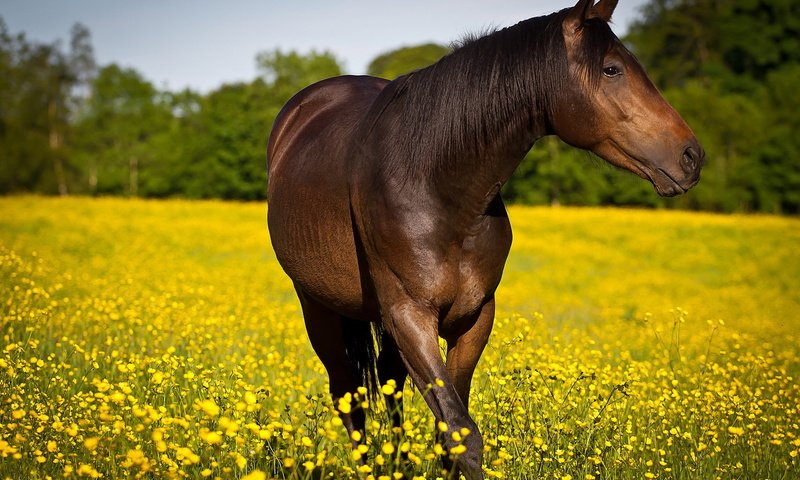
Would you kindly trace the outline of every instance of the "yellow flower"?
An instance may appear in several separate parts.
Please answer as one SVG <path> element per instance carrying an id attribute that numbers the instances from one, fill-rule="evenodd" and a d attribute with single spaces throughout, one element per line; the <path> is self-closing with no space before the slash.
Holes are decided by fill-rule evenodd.
<path id="1" fill-rule="evenodd" d="M 264 472 L 260 470 L 254 470 L 240 479 L 242 480 L 266 480 L 267 477 L 265 472 Z"/>
<path id="2" fill-rule="evenodd" d="M 744 429 L 740 427 L 729 426 L 727 430 L 731 434 L 739 436 L 744 434 Z"/>
<path id="3" fill-rule="evenodd" d="M 463 445 L 458 445 L 450 449 L 450 453 L 454 455 L 460 455 L 467 451 L 467 447 Z"/>
<path id="4" fill-rule="evenodd" d="M 84 442 L 84 446 L 90 451 L 94 451 L 97 447 L 100 440 L 100 436 L 93 436 L 95 437 L 90 437 L 85 439 Z"/>
<path id="5" fill-rule="evenodd" d="M 222 442 L 222 437 L 219 432 L 211 431 L 206 428 L 202 428 L 199 433 L 201 438 L 206 442 L 212 445 L 221 444 Z"/>
<path id="6" fill-rule="evenodd" d="M 101 474 L 91 466 L 87 464 L 80 464 L 79 468 L 77 469 L 76 473 L 81 476 L 88 476 L 92 478 L 100 478 Z"/>
<path id="7" fill-rule="evenodd" d="M 126 398 L 125 394 L 121 392 L 117 391 L 110 395 L 110 400 L 115 403 L 120 404 L 124 402 Z"/>
<path id="8" fill-rule="evenodd" d="M 182 461 L 183 465 L 190 465 L 198 463 L 200 461 L 200 457 L 187 447 L 180 447 L 176 449 L 176 455 L 178 459 Z"/>
<path id="9" fill-rule="evenodd" d="M 351 411 L 351 400 L 349 396 L 350 395 L 343 397 L 339 398 L 338 405 L 338 410 L 343 413 L 348 415 Z"/>
<path id="10" fill-rule="evenodd" d="M 213 399 L 207 399 L 198 402 L 197 407 L 204 412 L 207 416 L 212 417 L 216 417 L 220 412 L 220 408 Z"/>

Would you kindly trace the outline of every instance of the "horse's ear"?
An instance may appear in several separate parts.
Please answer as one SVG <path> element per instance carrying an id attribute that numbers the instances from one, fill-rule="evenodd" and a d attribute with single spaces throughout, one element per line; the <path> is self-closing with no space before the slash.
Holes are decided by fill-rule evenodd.
<path id="1" fill-rule="evenodd" d="M 590 17 L 590 13 L 592 10 L 595 0 L 578 0 L 577 4 L 569 10 L 563 22 L 563 27 L 566 34 L 570 35 L 578 31 L 583 25 L 586 19 Z"/>
<path id="2" fill-rule="evenodd" d="M 614 11 L 618 3 L 618 0 L 600 0 L 597 4 L 592 7 L 589 14 L 589 18 L 599 18 L 605 21 L 605 22 L 609 22 Z"/>
<path id="3" fill-rule="evenodd" d="M 586 20 L 592 18 L 599 18 L 608 23 L 618 3 L 618 0 L 601 0 L 595 5 L 593 0 L 578 0 L 578 2 L 574 7 L 570 9 L 563 23 L 564 28 L 567 33 L 572 33 L 578 31 L 583 25 Z"/>

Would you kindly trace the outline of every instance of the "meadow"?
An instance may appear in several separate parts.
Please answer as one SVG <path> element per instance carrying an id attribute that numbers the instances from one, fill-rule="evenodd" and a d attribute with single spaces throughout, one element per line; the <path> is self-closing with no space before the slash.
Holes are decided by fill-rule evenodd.
<path id="1" fill-rule="evenodd" d="M 264 204 L 244 203 L 24 197 L 0 199 L 0 478 L 340 479 L 434 479 L 442 476 L 440 456 L 459 452 L 444 452 L 437 435 L 466 435 L 437 424 L 412 386 L 386 385 L 383 394 L 407 397 L 403 428 L 388 429 L 384 404 L 358 397 L 372 424 L 360 447 L 353 449 L 340 420 L 342 406 L 329 401 L 324 370 L 310 348 L 293 290 L 270 249 Z M 636 210 L 514 207 L 509 210 L 516 237 L 498 296 L 497 323 L 474 379 L 470 407 L 485 439 L 484 467 L 487 478 L 612 479 L 800 479 L 800 351 L 800 221 L 796 218 Z"/>

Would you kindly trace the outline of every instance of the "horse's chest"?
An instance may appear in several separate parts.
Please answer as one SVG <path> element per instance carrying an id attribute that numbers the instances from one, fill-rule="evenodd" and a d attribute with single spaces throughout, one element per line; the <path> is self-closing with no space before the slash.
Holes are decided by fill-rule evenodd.
<path id="1" fill-rule="evenodd" d="M 511 245 L 511 233 L 507 218 L 489 218 L 489 225 L 478 234 L 467 238 L 464 242 L 458 263 L 457 286 L 452 304 L 443 319 L 443 326 L 474 314 L 493 296 L 502 276 L 504 265 Z"/>

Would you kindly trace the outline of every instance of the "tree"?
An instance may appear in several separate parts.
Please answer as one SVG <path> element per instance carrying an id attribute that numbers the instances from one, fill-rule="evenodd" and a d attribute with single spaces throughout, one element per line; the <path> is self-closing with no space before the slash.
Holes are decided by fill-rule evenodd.
<path id="1" fill-rule="evenodd" d="M 36 190 L 53 191 L 63 194 L 67 193 L 67 171 L 63 140 L 66 133 L 69 115 L 67 99 L 71 78 L 67 63 L 57 45 L 29 44 L 23 35 L 12 37 L 3 32 L 3 68 L 6 72 L 2 95 L 2 137 L 0 141 L 5 158 L 5 167 L 0 174 L 0 183 L 4 191 L 25 190 Z"/>
<path id="2" fill-rule="evenodd" d="M 305 55 L 292 51 L 285 53 L 279 49 L 257 53 L 256 61 L 257 65 L 262 80 L 270 89 L 274 98 L 274 103 L 282 105 L 300 90 L 318 81 L 343 74 L 340 63 L 333 54 L 327 51 L 319 52 L 313 50 Z"/>
<path id="3" fill-rule="evenodd" d="M 383 53 L 370 62 L 367 74 L 392 80 L 406 73 L 429 66 L 437 61 L 442 57 L 450 52 L 449 48 L 433 43 L 428 43 L 417 46 L 404 47 Z"/>
<path id="4" fill-rule="evenodd" d="M 794 63 L 772 71 L 767 77 L 766 82 L 769 109 L 766 113 L 768 125 L 765 138 L 759 145 L 758 154 L 764 169 L 764 192 L 760 206 L 761 210 L 796 214 L 800 213 L 800 137 L 798 133 L 800 129 L 800 98 L 797 94 L 797 84 L 800 77 L 800 64 Z"/>
<path id="5" fill-rule="evenodd" d="M 141 173 L 159 162 L 159 152 L 154 151 L 150 142 L 168 123 L 170 113 L 156 89 L 136 71 L 112 64 L 101 69 L 91 85 L 92 93 L 88 100 L 86 108 L 78 123 L 79 141 L 84 168 L 88 173 L 88 190 L 92 193 L 104 193 L 138 195 Z"/>
<path id="6" fill-rule="evenodd" d="M 266 177 L 265 154 L 268 131 L 276 113 L 273 96 L 268 86 L 260 79 L 250 83 L 239 83 L 225 85 L 210 93 L 202 100 L 199 120 L 201 124 L 199 132 L 203 135 L 207 150 L 193 162 L 185 166 L 185 174 L 180 182 L 182 193 L 191 197 L 238 199 L 252 200 L 266 198 Z"/>
<path id="7" fill-rule="evenodd" d="M 730 80 L 742 82 L 748 80 L 764 81 L 769 72 L 785 64 L 800 61 L 800 3 L 794 0 L 652 0 L 644 6 L 642 19 L 633 23 L 625 40 L 633 46 L 635 52 L 660 86 L 679 85 L 688 79 L 726 77 Z"/>
<path id="8" fill-rule="evenodd" d="M 179 196 L 194 198 L 209 197 L 207 179 L 203 174 L 204 162 L 214 154 L 213 141 L 203 114 L 204 96 L 188 89 L 178 92 L 160 92 L 158 96 L 159 104 L 167 113 L 164 125 L 152 134 L 148 140 L 149 147 L 157 161 L 151 163 L 141 177 L 139 191 L 142 196 L 159 197 Z"/>
<path id="9" fill-rule="evenodd" d="M 24 190 L 30 191 L 57 192 L 62 195 L 67 195 L 79 172 L 72 160 L 69 141 L 74 113 L 78 108 L 75 99 L 75 89 L 82 79 L 88 79 L 92 70 L 85 66 L 93 64 L 93 56 L 89 40 L 88 30 L 78 24 L 73 28 L 71 50 L 65 54 L 58 42 L 51 44 L 29 43 L 23 34 L 11 36 L 0 18 L 0 69 L 3 79 L 0 83 L 0 143 L 4 157 L 4 166 L 0 170 L 0 192 Z"/>

